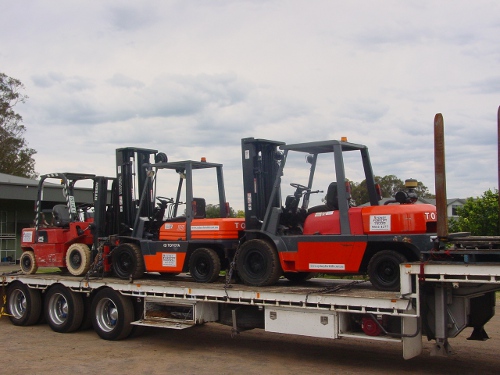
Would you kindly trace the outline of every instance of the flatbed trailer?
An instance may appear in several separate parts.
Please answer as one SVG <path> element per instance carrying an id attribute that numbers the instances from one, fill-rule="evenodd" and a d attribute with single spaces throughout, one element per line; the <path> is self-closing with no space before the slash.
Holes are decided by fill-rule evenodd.
<path id="1" fill-rule="evenodd" d="M 218 283 L 206 284 L 194 282 L 184 274 L 168 277 L 152 274 L 140 280 L 128 281 L 110 277 L 76 277 L 58 273 L 29 275 L 13 274 L 1 274 L 2 312 L 9 315 L 14 325 L 37 324 L 43 315 L 53 330 L 64 333 L 93 326 L 101 339 L 118 340 L 138 333 L 142 326 L 161 328 L 182 329 L 207 322 L 216 322 L 232 326 L 233 334 L 252 328 L 260 328 L 270 332 L 335 339 L 352 338 L 380 341 L 401 342 L 404 359 L 421 355 L 423 335 L 436 341 L 433 355 L 448 355 L 450 350 L 448 339 L 456 336 L 466 327 L 475 327 L 471 339 L 485 340 L 487 336 L 483 326 L 495 313 L 495 291 L 500 290 L 500 263 L 470 264 L 454 262 L 429 262 L 401 264 L 401 292 L 377 291 L 368 281 L 356 280 L 315 278 L 296 286 L 283 278 L 276 286 L 254 287 L 237 284 Z"/>

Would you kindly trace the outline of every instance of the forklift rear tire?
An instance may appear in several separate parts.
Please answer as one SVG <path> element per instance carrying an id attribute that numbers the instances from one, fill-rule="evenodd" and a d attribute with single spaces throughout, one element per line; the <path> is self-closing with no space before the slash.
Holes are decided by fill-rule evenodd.
<path id="1" fill-rule="evenodd" d="M 66 262 L 67 268 L 70 273 L 75 276 L 82 276 L 86 274 L 90 268 L 91 262 L 91 253 L 89 248 L 86 244 L 78 243 L 73 243 L 68 249 L 66 255 Z"/>
<path id="2" fill-rule="evenodd" d="M 246 241 L 240 248 L 237 254 L 236 265 L 238 273 L 244 284 L 252 286 L 266 286 L 275 284 L 282 275 L 282 271 L 278 254 L 275 248 L 265 240 L 257 239 Z"/>
<path id="3" fill-rule="evenodd" d="M 113 270 L 116 276 L 122 279 L 138 279 L 142 277 L 145 271 L 144 259 L 141 250 L 137 245 L 130 243 L 125 243 L 120 245 L 115 249 L 113 250 L 112 257 L 112 262 Z"/>
<path id="4" fill-rule="evenodd" d="M 368 272 L 371 283 L 376 289 L 386 291 L 396 291 L 400 290 L 400 264 L 408 261 L 407 258 L 402 254 L 394 250 L 384 250 L 376 253 L 370 260 L 368 266 Z"/>
<path id="5" fill-rule="evenodd" d="M 131 299 L 122 295 L 118 292 L 110 288 L 106 287 L 98 292 L 93 299 L 92 304 L 92 321 L 94 329 L 101 338 L 107 340 L 120 340 L 127 337 L 131 334 L 133 326 L 131 324 L 134 318 L 134 307 Z"/>
<path id="6" fill-rule="evenodd" d="M 9 318 L 14 325 L 19 326 L 29 326 L 38 323 L 42 314 L 42 298 L 39 290 L 29 288 L 28 286 L 18 281 L 15 281 L 9 285 L 7 292 L 7 307 Z"/>
<path id="7" fill-rule="evenodd" d="M 61 333 L 66 333 L 73 332 L 81 327 L 84 316 L 84 305 L 82 295 L 74 292 L 60 284 L 56 284 L 49 289 L 45 298 L 45 314 L 48 324 L 53 331 Z"/>
<path id="8" fill-rule="evenodd" d="M 31 251 L 24 251 L 21 256 L 20 259 L 20 264 L 21 270 L 23 274 L 34 274 L 36 273 L 38 269 L 38 265 L 37 265 L 34 252 L 30 250 Z"/>
<path id="9" fill-rule="evenodd" d="M 221 266 L 220 259 L 218 255 L 213 249 L 207 248 L 197 248 L 191 255 L 189 261 L 189 270 L 191 275 L 196 282 L 205 283 L 211 283 L 217 280 L 220 274 Z"/>

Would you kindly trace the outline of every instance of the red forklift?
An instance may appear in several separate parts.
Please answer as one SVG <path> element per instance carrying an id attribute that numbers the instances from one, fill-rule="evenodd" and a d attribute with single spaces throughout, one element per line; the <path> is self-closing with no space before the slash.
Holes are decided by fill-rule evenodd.
<path id="1" fill-rule="evenodd" d="M 26 228 L 22 230 L 21 241 L 22 254 L 20 260 L 21 271 L 26 274 L 32 274 L 37 272 L 38 267 L 57 267 L 76 276 L 83 276 L 88 272 L 98 248 L 98 238 L 113 230 L 109 226 L 113 221 L 106 220 L 106 206 L 108 198 L 108 185 L 114 179 L 91 174 L 71 173 L 53 173 L 41 176 L 38 187 L 37 198 L 35 204 L 35 222 L 33 228 Z M 75 184 L 82 181 L 92 181 L 92 197 L 93 203 L 78 202 L 75 198 Z M 51 180 L 57 180 L 63 187 L 52 185 L 50 191 L 61 191 L 65 204 L 58 203 L 59 197 L 48 197 L 44 199 L 44 187 L 48 195 L 55 195 L 47 192 Z"/>
<path id="2" fill-rule="evenodd" d="M 111 251 L 112 267 L 115 275 L 123 279 L 138 279 L 146 272 L 157 272 L 163 275 L 174 275 L 184 272 L 189 272 L 196 282 L 212 282 L 218 279 L 221 269 L 229 268 L 229 260 L 233 257 L 244 229 L 244 218 L 229 218 L 230 210 L 226 201 L 222 168 L 221 164 L 190 160 L 174 162 L 168 162 L 167 156 L 154 150 L 130 148 L 117 149 L 118 208 L 119 232 L 111 241 Z M 215 218 L 206 218 L 206 199 L 194 196 L 194 181 L 198 180 L 201 187 L 197 192 L 205 194 L 210 190 L 210 178 L 203 171 L 216 175 L 216 187 L 213 198 L 219 211 Z M 159 196 L 158 191 L 165 191 L 165 184 L 172 190 L 169 194 L 163 193 Z"/>
<path id="3" fill-rule="evenodd" d="M 376 185 L 367 147 L 342 140 L 334 140 L 293 144 L 245 137 L 242 141 L 242 154 L 245 212 L 245 235 L 236 255 L 236 270 L 245 284 L 256 286 L 272 285 L 283 275 L 291 281 L 305 280 L 314 273 L 345 275 L 368 275 L 371 282 L 378 290 L 399 290 L 399 266 L 402 262 L 419 260 L 421 251 L 432 249 L 431 237 L 436 235 L 436 207 L 429 204 L 415 204 L 418 198 L 412 185 L 400 192 L 384 206 L 379 203 L 381 199 L 380 190 Z M 344 164 L 345 157 L 352 159 L 355 152 L 360 154 L 370 201 L 368 206 L 353 207 Z M 308 168 L 301 183 L 289 183 L 296 190 L 282 202 L 281 190 L 287 159 L 296 160 L 293 156 L 298 154 L 307 160 Z M 327 178 L 329 182 L 323 203 L 309 208 L 310 195 L 322 192 L 314 185 L 318 164 L 324 167 L 319 173 Z M 291 176 L 296 169 L 289 168 Z"/>

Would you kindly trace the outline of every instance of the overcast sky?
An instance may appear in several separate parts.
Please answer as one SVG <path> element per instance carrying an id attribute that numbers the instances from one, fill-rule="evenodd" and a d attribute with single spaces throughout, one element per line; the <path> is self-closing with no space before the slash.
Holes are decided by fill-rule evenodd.
<path id="1" fill-rule="evenodd" d="M 433 115 L 441 111 L 445 120 L 448 197 L 480 196 L 487 189 L 497 187 L 497 111 L 500 104 L 500 1 L 427 1 L 245 0 L 79 1 L 3 1 L 0 16 L 0 71 L 24 82 L 29 100 L 15 109 L 24 117 L 28 145 L 36 150 L 36 172 L 43 173 L 67 171 L 114 175 L 114 149 L 129 146 L 153 148 L 167 153 L 171 161 L 206 157 L 210 161 L 223 163 L 228 198 L 232 206 L 243 209 L 240 139 L 244 137 L 266 138 L 291 143 L 347 137 L 352 142 L 368 145 L 375 175 L 393 174 L 402 179 L 415 178 L 434 190 L 433 163 Z M 359 182 L 364 178 L 361 171 L 348 170 L 348 178 Z"/>

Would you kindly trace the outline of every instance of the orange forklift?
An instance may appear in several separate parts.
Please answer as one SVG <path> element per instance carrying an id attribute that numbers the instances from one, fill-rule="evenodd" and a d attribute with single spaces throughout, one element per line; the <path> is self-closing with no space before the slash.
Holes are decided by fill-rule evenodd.
<path id="1" fill-rule="evenodd" d="M 419 260 L 421 251 L 432 249 L 431 237 L 436 235 L 436 207 L 429 204 L 415 204 L 418 198 L 414 189 L 416 181 L 411 181 L 406 190 L 398 192 L 385 206 L 378 203 L 381 199 L 380 188 L 376 186 L 367 147 L 342 140 L 333 140 L 293 144 L 245 137 L 242 141 L 242 156 L 246 228 L 244 237 L 236 255 L 236 270 L 245 284 L 256 286 L 273 285 L 282 275 L 293 281 L 305 280 L 314 273 L 345 275 L 368 274 L 372 284 L 379 290 L 399 290 L 399 266 L 402 262 Z M 360 155 L 370 201 L 368 206 L 353 207 L 345 172 L 344 157 L 352 158 L 356 153 Z M 309 170 L 304 173 L 308 178 L 300 183 L 290 183 L 296 191 L 282 202 L 281 191 L 281 182 L 286 173 L 285 166 L 294 153 L 306 159 Z M 319 159 L 324 167 L 319 173 L 328 177 L 329 183 L 323 204 L 309 208 L 310 195 L 321 192 L 314 184 Z"/>
<path id="2" fill-rule="evenodd" d="M 118 208 L 119 232 L 110 242 L 110 253 L 114 274 L 123 279 L 138 279 L 146 272 L 158 272 L 165 275 L 174 275 L 184 272 L 189 272 L 196 282 L 213 282 L 218 278 L 221 270 L 229 267 L 229 261 L 235 252 L 244 229 L 244 219 L 230 218 L 229 204 L 226 202 L 222 168 L 221 164 L 190 160 L 174 162 L 168 162 L 166 155 L 152 150 L 129 148 L 117 149 Z M 194 175 L 202 171 L 215 171 L 217 184 L 217 204 L 219 213 L 216 218 L 206 218 L 206 198 L 195 197 L 193 190 Z M 164 182 L 177 180 L 171 176 L 177 176 L 178 182 L 169 198 L 157 194 L 162 188 Z M 207 185 L 201 191 L 205 193 Z M 170 176 L 163 177 L 164 172 Z M 203 180 L 208 178 L 203 174 Z M 162 177 L 158 178 L 160 172 Z M 154 162 L 149 161 L 154 158 Z"/>

